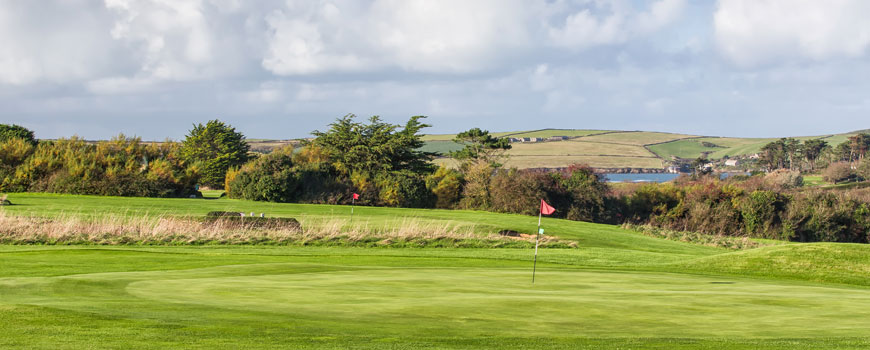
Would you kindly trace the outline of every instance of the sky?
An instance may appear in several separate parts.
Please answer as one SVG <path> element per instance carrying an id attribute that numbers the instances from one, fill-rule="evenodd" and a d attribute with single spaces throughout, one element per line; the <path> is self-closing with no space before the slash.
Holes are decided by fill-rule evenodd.
<path id="1" fill-rule="evenodd" d="M 0 0 L 0 123 L 22 125 L 35 131 L 38 138 L 80 137 L 105 140 L 121 132 L 148 140 L 182 139 L 193 124 L 219 118 L 251 138 L 287 139 L 307 136 L 350 112 L 363 119 L 377 114 L 390 123 L 402 124 L 412 115 L 428 115 L 426 133 L 453 133 L 477 127 L 496 132 L 553 128 L 663 131 L 715 136 L 760 137 L 818 135 L 870 128 L 870 15 L 870 0 L 668 0 L 646 1 L 618 0 L 298 0 L 276 1 L 208 0 Z"/>

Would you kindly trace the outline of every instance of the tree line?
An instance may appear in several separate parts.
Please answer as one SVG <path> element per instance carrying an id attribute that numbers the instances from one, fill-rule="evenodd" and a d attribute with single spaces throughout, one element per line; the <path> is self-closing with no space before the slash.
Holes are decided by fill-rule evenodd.
<path id="1" fill-rule="evenodd" d="M 233 128 L 215 119 L 203 125 L 197 123 L 182 142 L 147 143 L 136 137 L 129 137 L 121 134 L 107 141 L 89 142 L 77 137 L 40 141 L 36 140 L 32 131 L 16 125 L 0 125 L 0 192 L 42 192 L 120 196 L 183 197 L 198 194 L 197 183 L 209 186 L 223 186 L 226 171 L 231 167 L 243 164 L 249 160 L 249 148 L 242 135 Z"/>
<path id="2" fill-rule="evenodd" d="M 465 147 L 449 154 L 460 164 L 454 169 L 434 164 L 435 154 L 421 151 L 425 116 L 413 116 L 403 125 L 389 124 L 375 116 L 362 122 L 350 114 L 331 123 L 326 131 L 313 131 L 314 137 L 297 148 L 289 146 L 264 155 L 252 154 L 244 136 L 228 124 L 215 120 L 195 125 L 182 142 L 147 143 L 122 135 L 107 141 L 92 143 L 76 138 L 37 142 L 25 128 L 13 126 L 0 127 L 0 192 L 36 191 L 106 195 L 169 197 L 196 195 L 195 184 L 225 189 L 230 198 L 278 202 L 349 204 L 353 193 L 359 193 L 358 205 L 479 210 L 534 215 L 542 198 L 557 208 L 554 217 L 611 224 L 639 224 L 719 235 L 742 236 L 808 241 L 867 242 L 870 238 L 870 189 L 826 190 L 801 188 L 802 174 L 796 169 L 811 168 L 819 153 L 830 152 L 823 142 L 778 140 L 763 148 L 765 160 L 775 172 L 750 176 L 737 176 L 725 180 L 699 173 L 667 184 L 627 185 L 613 187 L 587 166 L 575 165 L 559 171 L 545 171 L 507 169 L 502 165 L 510 143 L 478 128 L 459 133 L 454 140 Z M 862 136 L 850 139 L 849 172 L 858 179 L 870 165 L 861 149 Z"/>
<path id="3" fill-rule="evenodd" d="M 824 160 L 826 164 L 830 164 L 839 162 L 856 163 L 862 162 L 870 148 L 870 133 L 859 133 L 848 138 L 848 140 L 835 146 L 831 146 L 828 142 L 822 139 L 811 139 L 803 141 L 792 138 L 783 138 L 769 143 L 763 146 L 760 153 L 762 163 L 768 170 L 787 169 L 816 171 L 818 160 Z"/>

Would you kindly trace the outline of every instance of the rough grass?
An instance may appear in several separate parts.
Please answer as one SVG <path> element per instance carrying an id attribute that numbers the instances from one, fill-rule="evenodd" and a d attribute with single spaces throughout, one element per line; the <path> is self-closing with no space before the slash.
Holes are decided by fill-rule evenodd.
<path id="1" fill-rule="evenodd" d="M 406 219 L 397 225 L 379 225 L 359 219 L 356 224 L 345 218 L 319 219 L 309 220 L 307 227 L 302 228 L 292 225 L 271 225 L 265 228 L 255 223 L 236 222 L 225 219 L 207 221 L 167 216 L 126 216 L 111 214 L 96 218 L 87 218 L 70 215 L 64 215 L 46 218 L 35 216 L 13 216 L 0 211 L 0 244 L 41 244 L 64 245 L 75 244 L 126 245 L 243 244 L 307 245 L 420 247 L 427 246 L 446 247 L 510 247 L 527 248 L 534 245 L 532 238 L 506 237 L 492 233 L 484 235 L 476 233 L 473 227 L 458 225 L 448 221 L 437 222 L 414 219 Z M 554 247 L 565 248 L 576 247 L 576 243 L 559 241 L 557 237 L 545 236 L 540 240 L 541 247 Z"/>
<path id="2" fill-rule="evenodd" d="M 711 235 L 693 232 L 669 230 L 649 225 L 640 225 L 622 224 L 623 228 L 630 229 L 648 236 L 675 241 L 686 242 L 707 246 L 724 248 L 734 250 L 740 250 L 756 248 L 768 245 L 774 245 L 774 243 L 751 239 L 747 237 L 736 237 L 716 235 Z"/>

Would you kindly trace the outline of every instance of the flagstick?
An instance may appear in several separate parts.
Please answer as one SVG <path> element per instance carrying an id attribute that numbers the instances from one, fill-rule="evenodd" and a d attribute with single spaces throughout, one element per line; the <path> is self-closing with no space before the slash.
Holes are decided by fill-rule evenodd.
<path id="1" fill-rule="evenodd" d="M 355 203 L 355 198 L 352 197 L 352 204 L 350 220 L 351 226 L 352 224 L 353 215 L 354 211 Z"/>
<path id="2" fill-rule="evenodd" d="M 542 213 L 543 212 L 539 211 L 539 216 L 538 229 L 536 233 L 536 240 L 535 251 L 533 267 L 533 277 L 532 282 L 534 285 L 536 268 L 536 263 L 538 252 L 538 238 L 540 234 L 541 221 Z"/>

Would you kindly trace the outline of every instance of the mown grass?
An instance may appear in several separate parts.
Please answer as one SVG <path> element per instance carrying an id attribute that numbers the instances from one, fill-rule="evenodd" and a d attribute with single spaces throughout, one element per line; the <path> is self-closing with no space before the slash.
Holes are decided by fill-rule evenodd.
<path id="1" fill-rule="evenodd" d="M 189 246 L 89 246 L 0 245 L 0 348 L 68 349 L 91 348 L 164 348 L 491 349 L 518 348 L 543 349 L 845 349 L 870 348 L 870 251 L 865 244 L 785 244 L 738 250 L 653 238 L 618 227 L 544 218 L 545 232 L 577 242 L 578 248 L 539 250 L 536 283 L 531 283 L 532 248 L 428 248 L 229 245 Z M 320 220 L 349 220 L 349 207 L 337 206 L 259 203 L 219 199 L 162 199 L 22 194 L 10 194 L 15 206 L 3 208 L 5 215 L 65 215 L 89 219 L 108 214 L 134 218 L 187 218 L 215 210 L 266 211 L 273 216 L 299 217 L 304 226 Z M 354 219 L 398 227 L 410 220 L 437 225 L 452 221 L 478 235 L 502 229 L 534 230 L 535 217 L 467 211 L 418 210 L 356 207 Z"/>
<path id="2" fill-rule="evenodd" d="M 553 349 L 582 348 L 672 348 L 695 349 L 736 348 L 859 348 L 869 345 L 864 331 L 870 324 L 870 294 L 866 289 L 783 280 L 774 275 L 763 279 L 711 274 L 710 270 L 687 274 L 631 268 L 632 264 L 588 268 L 585 261 L 564 250 L 548 250 L 540 256 L 536 284 L 530 284 L 530 250 L 506 249 L 394 249 L 245 247 L 79 248 L 81 247 L 0 247 L 4 263 L 0 269 L 0 326 L 2 347 L 52 348 L 359 348 L 530 348 Z M 751 266 L 729 265 L 731 269 L 759 267 L 749 259 Z M 674 264 L 700 265 L 697 258 Z"/>

